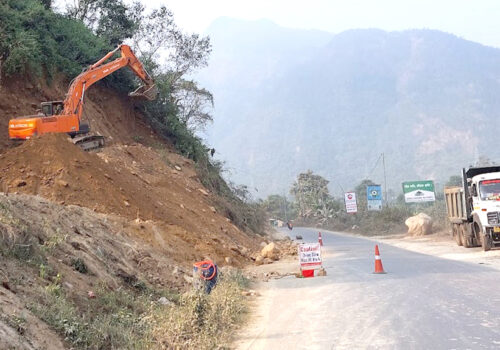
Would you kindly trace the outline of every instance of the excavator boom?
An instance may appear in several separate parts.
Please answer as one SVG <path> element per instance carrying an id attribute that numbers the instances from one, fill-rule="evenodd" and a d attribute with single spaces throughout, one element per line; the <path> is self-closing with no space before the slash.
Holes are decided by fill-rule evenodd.
<path id="1" fill-rule="evenodd" d="M 70 87 L 64 103 L 64 114 L 75 113 L 79 113 L 79 118 L 81 118 L 81 110 L 83 103 L 83 99 L 85 92 L 91 85 L 118 70 L 126 66 L 128 66 L 141 80 L 145 84 L 131 94 L 134 97 L 143 97 L 153 101 L 157 96 L 157 90 L 153 80 L 146 71 L 141 63 L 137 58 L 128 45 L 121 45 L 107 54 L 74 79 Z M 114 55 L 119 49 L 121 53 L 121 57 L 108 63 L 104 63 Z M 138 90 L 148 91 L 148 93 L 137 93 Z"/>
<path id="2" fill-rule="evenodd" d="M 86 137 L 81 135 L 89 132 L 88 124 L 81 123 L 85 91 L 93 84 L 123 67 L 129 67 L 144 84 L 128 95 L 153 100 L 157 98 L 157 89 L 151 77 L 128 45 L 120 45 L 84 71 L 73 80 L 64 101 L 44 102 L 40 113 L 35 116 L 16 118 L 9 121 L 9 138 L 15 140 L 23 140 L 28 139 L 35 135 L 39 135 L 52 132 L 59 133 L 63 132 L 67 133 L 72 137 L 79 136 L 74 140 L 85 150 L 104 146 L 104 138 L 98 135 L 88 136 L 89 144 L 85 145 Z M 106 63 L 119 50 L 122 57 Z"/>

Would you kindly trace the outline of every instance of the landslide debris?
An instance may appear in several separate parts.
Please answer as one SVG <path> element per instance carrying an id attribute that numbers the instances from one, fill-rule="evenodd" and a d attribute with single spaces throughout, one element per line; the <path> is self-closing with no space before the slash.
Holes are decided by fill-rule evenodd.
<path id="1" fill-rule="evenodd" d="M 14 192 L 41 196 L 59 204 L 72 204 L 89 208 L 97 212 L 121 216 L 129 220 L 152 221 L 165 228 L 163 234 L 143 234 L 146 241 L 162 245 L 170 250 L 180 248 L 186 251 L 194 250 L 223 262 L 227 255 L 236 266 L 249 259 L 247 251 L 254 249 L 256 243 L 252 236 L 242 232 L 227 219 L 219 214 L 211 202 L 211 196 L 202 186 L 197 178 L 192 163 L 177 155 L 165 151 L 164 159 L 153 149 L 137 144 L 132 146 L 118 145 L 107 148 L 100 154 L 84 152 L 70 142 L 66 135 L 58 134 L 47 134 L 28 141 L 18 147 L 11 149 L 0 155 L 0 181 L 4 192 Z"/>

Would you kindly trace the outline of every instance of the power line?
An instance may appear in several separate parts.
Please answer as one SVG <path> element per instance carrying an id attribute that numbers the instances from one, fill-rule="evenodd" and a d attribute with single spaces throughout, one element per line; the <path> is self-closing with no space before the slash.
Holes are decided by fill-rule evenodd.
<path id="1" fill-rule="evenodd" d="M 367 181 L 371 176 L 373 172 L 376 168 L 380 160 L 383 156 L 383 154 L 382 152 L 379 156 L 372 169 L 369 173 L 370 174 L 366 177 Z"/>

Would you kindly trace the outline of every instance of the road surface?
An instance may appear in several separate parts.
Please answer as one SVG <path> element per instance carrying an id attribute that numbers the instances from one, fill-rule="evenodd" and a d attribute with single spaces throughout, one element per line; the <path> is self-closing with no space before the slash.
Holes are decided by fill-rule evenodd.
<path id="1" fill-rule="evenodd" d="M 500 271 L 482 265 L 444 259 L 414 252 L 384 244 L 379 244 L 385 275 L 372 274 L 374 267 L 374 241 L 362 238 L 322 231 L 324 244 L 323 251 L 323 264 L 328 272 L 328 276 L 303 279 L 288 277 L 264 283 L 254 319 L 243 332 L 237 345 L 238 349 L 470 349 L 500 349 Z M 317 242 L 317 230 L 294 228 L 291 235 L 301 234 L 305 242 Z"/>

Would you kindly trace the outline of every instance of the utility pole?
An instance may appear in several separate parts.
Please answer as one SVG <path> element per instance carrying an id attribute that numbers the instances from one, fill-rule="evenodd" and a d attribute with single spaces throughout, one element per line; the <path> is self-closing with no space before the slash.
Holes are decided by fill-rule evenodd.
<path id="1" fill-rule="evenodd" d="M 285 221 L 288 222 L 287 211 L 287 201 L 285 193 L 284 192 L 283 197 L 284 211 L 285 217 Z"/>
<path id="2" fill-rule="evenodd" d="M 384 189 L 385 203 L 388 208 L 387 188 L 386 169 L 385 164 L 385 155 L 383 152 L 382 154 L 383 169 L 384 175 Z"/>

